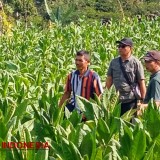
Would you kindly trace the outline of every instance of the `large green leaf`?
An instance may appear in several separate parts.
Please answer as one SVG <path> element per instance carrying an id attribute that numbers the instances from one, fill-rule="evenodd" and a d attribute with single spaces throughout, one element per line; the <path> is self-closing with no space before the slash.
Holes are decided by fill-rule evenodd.
<path id="1" fill-rule="evenodd" d="M 5 159 L 6 157 L 6 153 L 7 153 L 5 149 L 3 149 L 2 144 L 4 142 L 5 142 L 0 136 L 0 145 L 1 143 L 0 150 L 0 155 L 1 159 Z"/>
<path id="2" fill-rule="evenodd" d="M 73 111 L 69 118 L 68 119 L 72 124 L 75 128 L 81 121 L 82 117 L 77 111 Z"/>
<path id="3" fill-rule="evenodd" d="M 28 99 L 24 99 L 22 103 L 19 104 L 16 108 L 14 115 L 18 117 L 20 120 L 23 116 L 25 115 L 23 115 L 26 110 L 28 103 Z"/>
<path id="4" fill-rule="evenodd" d="M 85 136 L 85 133 L 82 129 L 82 124 L 79 124 L 79 126 L 78 124 L 74 130 L 73 129 L 68 138 L 71 142 L 72 142 L 78 147 L 79 147 L 82 141 L 84 136 Z"/>
<path id="5" fill-rule="evenodd" d="M 82 156 L 82 157 L 86 155 L 90 158 L 88 159 L 94 159 L 96 154 L 96 141 L 95 137 L 94 133 L 95 135 L 94 131 L 93 133 L 90 133 L 88 132 L 85 137 L 84 137 L 82 142 L 80 146 L 80 149 L 79 149 Z"/>
<path id="6" fill-rule="evenodd" d="M 30 149 L 32 150 L 26 150 L 26 159 L 34 159 L 35 158 L 35 154 L 36 150 L 34 149 Z M 33 140 L 31 134 L 27 128 L 25 128 L 24 132 L 25 130 L 25 140 L 26 138 L 25 142 L 33 142 Z"/>
<path id="7" fill-rule="evenodd" d="M 57 144 L 57 143 L 51 140 L 50 144 L 51 150 L 52 152 L 52 149 L 54 154 L 62 159 L 64 159 L 64 155 L 62 151 L 62 147 L 61 144 Z"/>
<path id="8" fill-rule="evenodd" d="M 45 150 L 39 149 L 35 156 L 35 159 L 40 160 L 48 160 L 49 151 L 50 150 L 46 149 Z"/>
<path id="9" fill-rule="evenodd" d="M 146 129 L 150 134 L 153 139 L 157 137 L 159 135 L 160 125 L 160 113 L 156 106 L 156 105 L 151 102 L 151 104 L 150 102 L 143 116 L 145 117 L 143 118 L 147 120 L 145 121 L 144 122 L 145 127 L 146 125 Z"/>
<path id="10" fill-rule="evenodd" d="M 20 148 L 13 148 L 15 149 L 8 150 L 7 153 L 7 159 L 23 159 L 23 152 L 25 151 L 18 149 Z M 15 138 L 17 137 L 12 136 L 12 139 L 10 141 L 17 142 L 19 141 Z"/>
<path id="11" fill-rule="evenodd" d="M 134 130 L 133 135 L 134 136 L 133 141 L 131 147 L 131 157 L 129 157 L 136 160 L 138 159 L 142 159 L 144 156 L 144 154 L 146 150 L 146 138 L 144 130 L 138 127 Z"/>
<path id="12" fill-rule="evenodd" d="M 106 142 L 105 143 L 106 146 L 110 140 L 111 136 L 110 134 L 110 130 L 107 124 L 104 120 L 100 118 L 99 120 L 98 118 L 97 130 L 97 134 L 96 132 L 98 140 Z"/>
<path id="13" fill-rule="evenodd" d="M 81 110 L 84 111 L 84 115 L 86 116 L 87 120 L 94 120 L 94 112 L 92 103 L 88 101 L 88 100 L 82 97 L 77 97 L 77 102 Z M 83 106 L 80 104 L 83 103 Z"/>
<path id="14" fill-rule="evenodd" d="M 96 125 L 95 121 L 91 120 L 86 121 L 85 123 L 90 129 L 94 131 L 96 127 Z"/>
<path id="15" fill-rule="evenodd" d="M 153 160 L 154 151 L 155 143 L 149 148 L 149 149 L 144 158 L 144 160 Z"/>
<path id="16" fill-rule="evenodd" d="M 122 121 L 120 129 L 120 138 L 119 140 L 121 145 L 120 150 L 120 152 L 121 154 L 130 158 L 131 156 L 131 148 L 133 141 L 133 133 L 131 128 L 130 128 Z"/>
<path id="17" fill-rule="evenodd" d="M 6 68 L 17 71 L 19 68 L 19 66 L 10 61 L 7 62 L 6 60 Z"/>
<path id="18" fill-rule="evenodd" d="M 103 151 L 102 147 L 98 147 L 96 150 L 96 153 L 95 160 L 102 160 L 103 158 L 103 157 L 102 155 Z"/>
<path id="19" fill-rule="evenodd" d="M 0 129 L 1 127 L 0 134 L 0 138 L 4 140 L 8 137 L 6 137 L 7 135 L 7 129 L 5 124 L 3 123 L 5 122 L 0 121 Z"/>
<path id="20" fill-rule="evenodd" d="M 63 158 L 64 156 L 66 160 L 73 160 L 76 158 L 74 157 L 73 157 L 71 149 L 69 145 L 69 141 L 62 137 L 61 142 L 62 152 Z"/>
<path id="21" fill-rule="evenodd" d="M 80 160 L 82 159 L 82 157 L 77 147 L 71 142 L 69 142 L 69 146 L 73 157 L 75 158 L 73 159 Z"/>
<path id="22" fill-rule="evenodd" d="M 33 119 L 31 120 L 30 120 L 24 123 L 23 126 L 25 128 L 30 131 L 32 131 L 34 127 L 34 119 Z"/>
<path id="23" fill-rule="evenodd" d="M 12 104 L 8 106 L 7 114 L 4 118 L 4 122 L 7 124 L 13 116 L 15 112 L 16 108 L 15 104 Z"/>

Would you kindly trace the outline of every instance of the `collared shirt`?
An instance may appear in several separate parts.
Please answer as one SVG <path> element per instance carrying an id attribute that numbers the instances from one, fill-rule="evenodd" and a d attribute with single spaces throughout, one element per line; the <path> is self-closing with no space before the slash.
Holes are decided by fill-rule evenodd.
<path id="1" fill-rule="evenodd" d="M 155 74 L 151 75 L 149 83 L 147 89 L 146 96 L 144 102 L 144 103 L 148 103 L 152 98 L 156 101 L 160 101 L 160 71 L 156 72 Z"/>
<path id="2" fill-rule="evenodd" d="M 113 81 L 113 85 L 114 84 L 117 91 L 119 91 L 120 95 L 120 100 L 122 103 L 126 103 L 131 101 L 135 99 L 134 93 L 131 90 L 131 88 L 127 82 L 122 72 L 119 61 L 119 57 L 113 59 L 110 64 L 107 74 L 107 75 L 112 77 Z M 124 65 L 126 71 L 129 78 L 131 82 L 138 83 L 139 80 L 144 79 L 144 72 L 143 67 L 141 63 L 138 59 L 131 55 L 128 59 L 123 62 L 122 61 L 122 65 Z"/>
<path id="3" fill-rule="evenodd" d="M 78 70 L 74 71 L 68 75 L 67 80 L 66 86 L 65 87 L 65 91 L 73 92 L 71 97 L 72 101 L 75 105 L 78 110 L 79 108 L 77 104 L 75 98 L 76 95 L 81 96 L 89 100 L 90 98 L 94 99 L 94 93 L 98 95 L 99 96 L 103 91 L 102 85 L 101 84 L 100 79 L 97 73 L 88 69 L 81 78 Z"/>

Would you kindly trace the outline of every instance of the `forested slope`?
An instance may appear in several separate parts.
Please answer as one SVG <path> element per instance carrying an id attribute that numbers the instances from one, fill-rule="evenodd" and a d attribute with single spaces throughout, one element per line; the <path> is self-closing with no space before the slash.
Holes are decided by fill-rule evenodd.
<path id="1" fill-rule="evenodd" d="M 10 18 L 12 21 L 16 19 L 20 19 L 38 24 L 40 24 L 45 21 L 50 19 L 53 21 L 60 21 L 65 24 L 70 22 L 72 21 L 76 21 L 80 18 L 85 17 L 88 21 L 88 19 L 91 21 L 96 19 L 101 20 L 105 19 L 106 20 L 110 19 L 111 18 L 115 19 L 120 20 L 125 17 L 130 17 L 137 16 L 139 17 L 144 16 L 148 18 L 155 18 L 155 17 L 160 15 L 160 4 L 159 0 L 3 0 L 2 2 L 4 11 Z M 49 13 L 53 14 L 51 15 L 53 16 L 49 16 Z"/>

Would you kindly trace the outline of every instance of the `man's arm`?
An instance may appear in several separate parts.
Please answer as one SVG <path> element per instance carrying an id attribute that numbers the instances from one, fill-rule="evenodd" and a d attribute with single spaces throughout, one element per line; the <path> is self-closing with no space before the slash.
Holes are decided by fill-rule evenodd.
<path id="1" fill-rule="evenodd" d="M 108 76 L 106 80 L 106 84 L 105 88 L 110 89 L 111 85 L 112 87 L 113 80 L 111 76 Z"/>
<path id="2" fill-rule="evenodd" d="M 144 99 L 146 94 L 146 90 L 145 81 L 146 80 L 143 79 L 139 80 L 139 85 L 141 94 L 141 98 Z"/>
<path id="3" fill-rule="evenodd" d="M 111 85 L 112 87 L 113 81 L 113 69 L 112 69 L 114 65 L 113 66 L 113 61 L 111 61 L 111 62 L 108 69 L 107 74 L 106 83 L 105 88 L 110 89 Z"/>
<path id="4" fill-rule="evenodd" d="M 94 91 L 99 98 L 103 92 L 103 90 L 101 82 L 99 75 L 96 75 L 94 81 L 93 80 L 93 85 Z"/>
<path id="5" fill-rule="evenodd" d="M 60 100 L 59 105 L 57 106 L 61 107 L 66 100 L 70 97 L 71 92 L 67 92 L 69 91 L 65 92 L 64 93 L 61 99 Z"/>
<path id="6" fill-rule="evenodd" d="M 141 62 L 139 60 L 137 63 L 137 69 L 136 78 L 138 81 L 139 86 L 141 94 L 141 98 L 144 99 L 146 94 L 146 93 L 145 78 L 143 66 Z"/>
<path id="7" fill-rule="evenodd" d="M 71 75 L 70 73 L 67 77 L 66 85 L 65 86 L 65 90 L 63 95 L 59 102 L 59 105 L 57 106 L 61 107 L 65 101 L 69 98 L 70 98 L 72 88 L 71 90 Z"/>

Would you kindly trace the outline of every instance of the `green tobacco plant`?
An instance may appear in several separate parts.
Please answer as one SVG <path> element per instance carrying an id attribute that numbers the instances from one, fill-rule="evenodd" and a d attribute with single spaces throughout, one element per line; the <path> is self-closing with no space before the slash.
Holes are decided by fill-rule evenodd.
<path id="1" fill-rule="evenodd" d="M 141 128 L 137 125 L 134 127 L 130 127 L 122 121 L 121 123 L 120 134 L 120 145 L 121 145 L 119 150 L 122 157 L 128 157 L 128 159 L 142 159 L 144 156 L 146 148 L 146 135 L 143 128 Z"/>

